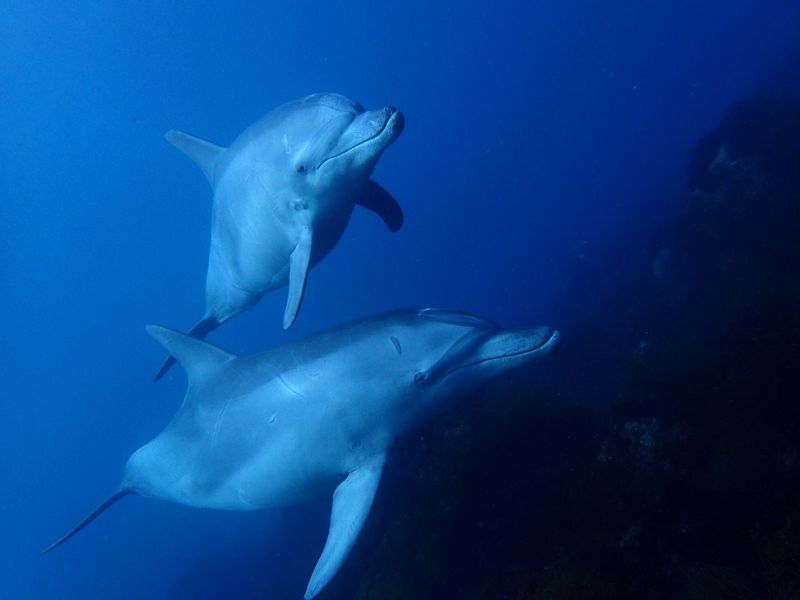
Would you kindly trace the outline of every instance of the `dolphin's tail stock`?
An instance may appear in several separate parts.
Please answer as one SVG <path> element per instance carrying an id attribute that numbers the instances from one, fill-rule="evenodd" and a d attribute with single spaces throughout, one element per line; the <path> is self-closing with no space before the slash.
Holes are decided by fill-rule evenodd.
<path id="1" fill-rule="evenodd" d="M 194 325 L 188 333 L 188 335 L 195 337 L 199 339 L 204 339 L 208 334 L 216 329 L 221 323 L 214 317 L 205 317 Z M 175 363 L 176 359 L 170 355 L 165 360 L 159 370 L 154 377 L 154 381 L 158 381 Z"/>
<path id="2" fill-rule="evenodd" d="M 46 548 L 42 550 L 42 553 L 46 553 L 61 545 L 89 524 L 103 512 L 118 500 L 124 496 L 134 493 L 133 490 L 123 488 L 119 490 L 102 502 L 98 507 L 82 520 L 74 527 L 60 538 Z"/>

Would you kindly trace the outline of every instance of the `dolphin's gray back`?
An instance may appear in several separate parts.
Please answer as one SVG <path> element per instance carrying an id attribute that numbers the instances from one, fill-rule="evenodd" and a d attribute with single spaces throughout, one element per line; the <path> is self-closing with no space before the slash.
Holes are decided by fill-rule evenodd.
<path id="1" fill-rule="evenodd" d="M 373 340 L 382 336 L 389 340 L 389 336 L 393 330 L 423 327 L 438 323 L 444 327 L 451 326 L 472 327 L 496 331 L 500 327 L 488 319 L 460 311 L 431 309 L 408 308 L 389 311 L 368 317 L 352 321 L 296 341 L 251 356 L 238 359 L 238 365 L 247 364 L 251 361 L 266 366 L 265 371 L 283 371 L 303 363 L 310 363 L 323 356 L 329 356 L 366 340 Z"/>

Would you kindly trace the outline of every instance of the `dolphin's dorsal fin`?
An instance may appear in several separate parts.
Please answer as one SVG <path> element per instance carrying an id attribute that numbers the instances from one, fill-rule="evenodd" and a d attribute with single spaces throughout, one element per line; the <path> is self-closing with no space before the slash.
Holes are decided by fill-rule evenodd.
<path id="1" fill-rule="evenodd" d="M 398 232 L 403 225 L 404 216 L 401 208 L 398 202 L 394 199 L 390 193 L 377 183 L 370 179 L 357 203 L 358 204 L 378 215 L 392 232 Z"/>
<path id="2" fill-rule="evenodd" d="M 384 454 L 373 458 L 350 473 L 346 479 L 338 485 L 333 496 L 329 533 L 322 553 L 311 576 L 304 598 L 310 600 L 327 584 L 338 571 L 350 552 L 362 529 L 374 499 L 380 479 L 385 458 Z"/>
<path id="3" fill-rule="evenodd" d="M 290 256 L 289 275 L 289 288 L 287 302 L 285 309 L 283 324 L 284 329 L 288 329 L 294 322 L 301 304 L 305 289 L 310 262 L 312 246 L 312 230 L 310 226 L 303 226 L 296 246 Z"/>
<path id="4" fill-rule="evenodd" d="M 222 366 L 236 357 L 234 354 L 207 342 L 171 329 L 155 325 L 148 325 L 145 330 L 166 349 L 185 369 L 190 384 L 199 382 L 218 370 Z"/>
<path id="5" fill-rule="evenodd" d="M 205 175 L 212 186 L 214 185 L 214 172 L 220 156 L 225 153 L 226 149 L 207 141 L 177 130 L 170 130 L 165 135 L 165 139 L 185 154 L 198 165 Z"/>
<path id="6" fill-rule="evenodd" d="M 188 335 L 197 338 L 202 339 L 209 333 L 217 328 L 220 324 L 216 318 L 206 316 L 198 322 L 188 331 Z M 172 366 L 176 361 L 174 357 L 169 355 L 162 364 L 159 370 L 154 377 L 154 381 L 158 381 Z"/>

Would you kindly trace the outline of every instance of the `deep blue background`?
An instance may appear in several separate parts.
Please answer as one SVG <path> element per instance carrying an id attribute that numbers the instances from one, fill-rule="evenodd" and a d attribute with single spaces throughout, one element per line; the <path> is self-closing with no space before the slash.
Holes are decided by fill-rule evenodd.
<path id="1" fill-rule="evenodd" d="M 116 487 L 126 456 L 164 427 L 183 394 L 184 378 L 177 368 L 158 386 L 149 382 L 163 352 L 142 330 L 149 321 L 186 329 L 202 315 L 211 194 L 200 171 L 162 139 L 165 131 L 175 127 L 225 145 L 270 108 L 307 93 L 336 90 L 373 109 L 391 103 L 406 113 L 407 129 L 379 163 L 375 177 L 401 201 L 407 216 L 403 232 L 392 236 L 374 216 L 358 209 L 339 247 L 313 272 L 299 321 L 288 334 L 279 328 L 286 290 L 277 291 L 211 336 L 214 341 L 241 352 L 254 351 L 358 316 L 405 305 L 458 306 L 510 325 L 544 323 L 567 327 L 594 299 L 570 296 L 569 268 L 600 240 L 637 252 L 648 230 L 677 211 L 692 143 L 712 126 L 728 105 L 762 84 L 800 40 L 800 4 L 788 1 L 732 1 L 349 3 L 275 2 L 256 10 L 247 3 L 177 3 L 6 2 L 0 14 L 0 313 L 3 325 L 0 379 L 0 580 L 7 597 L 173 597 L 209 569 L 238 582 L 267 581 L 275 597 L 300 597 L 327 532 L 328 499 L 289 511 L 241 514 L 200 511 L 139 498 L 127 498 L 60 551 L 42 557 L 38 552 Z"/>

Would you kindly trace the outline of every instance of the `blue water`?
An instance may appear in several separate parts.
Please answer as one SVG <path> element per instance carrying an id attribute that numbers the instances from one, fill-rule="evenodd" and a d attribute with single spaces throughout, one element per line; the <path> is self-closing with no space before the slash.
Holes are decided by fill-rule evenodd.
<path id="1" fill-rule="evenodd" d="M 11 2 L 0 11 L 0 312 L 3 322 L 0 402 L 0 596 L 12 598 L 177 597 L 230 583 L 232 596 L 250 597 L 267 588 L 273 598 L 299 598 L 327 533 L 328 499 L 286 511 L 240 514 L 196 510 L 142 498 L 126 498 L 59 551 L 43 556 L 38 553 L 115 488 L 128 454 L 163 428 L 183 395 L 185 380 L 178 368 L 158 384 L 150 383 L 163 352 L 144 332 L 146 322 L 186 329 L 203 314 L 211 193 L 201 173 L 162 138 L 173 127 L 225 145 L 265 112 L 286 101 L 317 91 L 340 92 L 373 109 L 391 103 L 406 114 L 406 130 L 380 161 L 374 175 L 402 204 L 407 218 L 402 232 L 391 235 L 374 215 L 357 209 L 341 243 L 312 273 L 300 318 L 288 333 L 280 327 L 286 290 L 278 290 L 210 336 L 214 342 L 246 354 L 364 315 L 403 306 L 442 306 L 469 310 L 510 326 L 545 323 L 567 329 L 602 300 L 615 278 L 575 283 L 575 269 L 597 246 L 629 247 L 632 262 L 648 234 L 680 211 L 691 147 L 734 102 L 774 80 L 800 46 L 800 4 L 784 1 L 492 2 L 361 2 L 181 3 Z"/>

